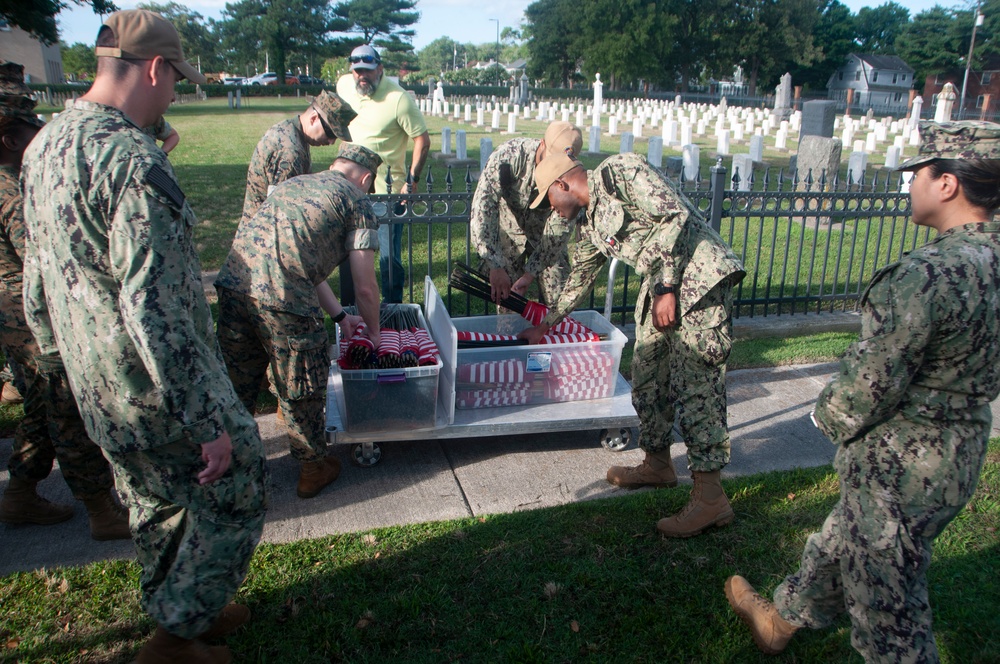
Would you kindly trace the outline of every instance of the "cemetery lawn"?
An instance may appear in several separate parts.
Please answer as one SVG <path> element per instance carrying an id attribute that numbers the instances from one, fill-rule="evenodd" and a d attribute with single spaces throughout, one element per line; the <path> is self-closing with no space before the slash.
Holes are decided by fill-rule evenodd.
<path id="1" fill-rule="evenodd" d="M 807 536 L 818 529 L 838 498 L 837 478 L 830 467 L 742 477 L 725 483 L 739 518 L 730 527 L 688 540 L 666 540 L 655 533 L 655 521 L 686 503 L 688 487 L 650 491 L 532 511 L 384 529 L 259 547 L 237 600 L 252 608 L 253 621 L 227 640 L 236 661 L 247 662 L 609 662 L 862 662 L 850 645 L 850 622 L 842 616 L 830 630 L 797 632 L 784 655 L 774 658 L 759 654 L 746 629 L 727 605 L 722 586 L 729 574 L 741 573 L 766 596 L 795 568 Z M 3 661 L 124 663 L 130 661 L 154 627 L 138 605 L 138 565 L 117 561 L 20 573 L 0 579 L 0 645 Z M 995 572 L 1000 566 L 1000 440 L 993 440 L 975 497 L 937 541 L 928 577 L 935 631 L 943 662 L 951 664 L 1000 661 L 1000 579 Z"/>

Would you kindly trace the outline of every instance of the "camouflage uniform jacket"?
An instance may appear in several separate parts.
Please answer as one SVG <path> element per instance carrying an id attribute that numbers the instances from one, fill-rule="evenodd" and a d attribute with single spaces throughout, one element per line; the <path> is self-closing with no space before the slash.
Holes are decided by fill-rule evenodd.
<path id="1" fill-rule="evenodd" d="M 43 352 L 57 345 L 90 438 L 111 453 L 130 453 L 186 438 L 197 444 L 213 441 L 224 433 L 223 413 L 238 404 L 215 337 L 213 318 L 204 295 L 200 265 L 193 241 L 194 214 L 185 200 L 166 155 L 118 109 L 90 102 L 80 102 L 44 127 L 25 151 L 22 177 L 28 241 L 24 276 L 26 316 Z M 47 304 L 51 322 L 42 315 Z"/>
<path id="2" fill-rule="evenodd" d="M 254 297 L 263 308 L 311 317 L 321 317 L 323 313 L 315 292 L 315 286 L 327 279 L 334 269 L 347 258 L 351 250 L 376 249 L 378 223 L 367 195 L 337 171 L 329 170 L 293 178 L 279 185 L 253 218 L 241 222 L 228 257 L 215 283 L 219 286 Z"/>
<path id="3" fill-rule="evenodd" d="M 473 198 L 470 219 L 472 240 L 477 251 L 489 268 L 507 268 L 511 262 L 527 251 L 529 255 L 524 265 L 524 271 L 537 277 L 547 268 L 556 264 L 561 256 L 565 256 L 572 229 L 571 224 L 547 207 L 543 210 L 533 210 L 529 207 L 537 192 L 534 182 L 535 154 L 541 143 L 540 139 L 516 138 L 504 143 L 491 155 L 479 179 Z M 504 256 L 500 233 L 505 234 L 517 252 L 516 256 Z"/>
<path id="4" fill-rule="evenodd" d="M 252 218 L 274 187 L 282 182 L 296 176 L 309 173 L 311 168 L 311 153 L 299 118 L 295 117 L 276 124 L 270 128 L 260 140 L 253 153 L 248 170 L 245 198 L 242 216 L 243 221 Z"/>
<path id="5" fill-rule="evenodd" d="M 632 267 L 649 284 L 680 285 L 678 296 L 681 315 L 687 315 L 713 287 L 728 277 L 736 284 L 745 274 L 742 264 L 722 238 L 702 218 L 691 203 L 639 155 L 630 153 L 611 157 L 587 174 L 590 200 L 578 242 L 574 248 L 571 276 L 561 296 L 544 321 L 551 325 L 570 312 L 589 290 L 608 258 L 616 258 Z M 636 321 L 642 321 L 646 312 L 637 306 Z M 720 321 L 704 321 L 699 327 L 715 327 Z M 720 306 L 717 315 L 729 315 Z"/>
<path id="6" fill-rule="evenodd" d="M 22 286 L 23 258 L 25 239 L 25 232 L 21 206 L 21 195 L 19 185 L 19 169 L 12 166 L 0 166 L 0 281 L 6 293 L 20 298 Z"/>
<path id="7" fill-rule="evenodd" d="M 841 358 L 839 373 L 820 395 L 814 415 L 821 430 L 838 445 L 837 471 L 862 483 L 851 488 L 872 490 L 902 503 L 960 505 L 970 498 L 975 487 L 991 426 L 990 403 L 1000 394 L 1000 223 L 970 224 L 951 229 L 876 274 L 861 299 L 862 329 L 859 340 Z"/>

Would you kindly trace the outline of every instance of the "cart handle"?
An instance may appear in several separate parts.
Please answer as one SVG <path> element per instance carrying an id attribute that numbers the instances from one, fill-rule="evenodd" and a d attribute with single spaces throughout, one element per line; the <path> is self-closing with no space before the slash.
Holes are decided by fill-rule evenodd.
<path id="1" fill-rule="evenodd" d="M 611 261 L 609 266 L 608 281 L 606 293 L 604 313 L 604 317 L 610 321 L 612 317 L 612 313 L 614 296 L 614 284 L 616 269 L 619 263 L 618 259 L 614 258 Z"/>

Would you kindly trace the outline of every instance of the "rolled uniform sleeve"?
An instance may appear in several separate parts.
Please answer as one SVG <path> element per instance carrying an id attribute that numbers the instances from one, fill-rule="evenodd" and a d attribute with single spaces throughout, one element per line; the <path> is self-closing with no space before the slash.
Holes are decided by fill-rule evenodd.
<path id="1" fill-rule="evenodd" d="M 369 198 L 365 197 L 356 201 L 352 222 L 348 230 L 346 245 L 348 251 L 378 249 L 379 245 L 378 238 L 378 221 Z"/>
<path id="2" fill-rule="evenodd" d="M 607 263 L 607 257 L 591 242 L 585 238 L 581 238 L 574 247 L 571 276 L 560 296 L 557 303 L 552 307 L 542 322 L 550 326 L 556 324 L 576 307 L 593 285 L 601 269 Z"/>
<path id="3" fill-rule="evenodd" d="M 224 434 L 223 412 L 231 406 L 235 398 L 222 363 L 212 328 L 212 319 L 201 287 L 197 257 L 191 244 L 190 229 L 195 220 L 187 204 L 173 200 L 152 184 L 128 187 L 119 200 L 109 238 L 109 247 L 113 276 L 119 283 L 118 304 L 125 327 L 137 355 L 160 394 L 167 413 L 197 445 L 210 442 Z"/>
<path id="4" fill-rule="evenodd" d="M 499 163 L 498 154 L 494 153 L 488 161 L 486 167 L 481 175 L 473 196 L 470 220 L 472 242 L 478 254 L 491 269 L 502 269 L 506 267 L 506 261 L 501 251 L 500 232 L 499 189 Z"/>
<path id="5" fill-rule="evenodd" d="M 887 267 L 876 275 L 862 299 L 863 314 L 860 340 L 850 347 L 841 359 L 838 375 L 825 387 L 818 398 L 815 415 L 819 427 L 834 443 L 847 445 L 894 415 L 923 362 L 926 348 L 935 328 L 932 304 L 933 277 L 920 262 Z"/>

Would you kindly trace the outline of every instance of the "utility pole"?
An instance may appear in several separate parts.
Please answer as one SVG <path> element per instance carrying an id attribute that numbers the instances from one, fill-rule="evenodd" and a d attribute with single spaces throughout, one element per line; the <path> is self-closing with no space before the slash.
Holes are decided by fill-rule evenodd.
<path id="1" fill-rule="evenodd" d="M 974 50 L 977 28 L 983 24 L 984 18 L 980 11 L 980 2 L 977 0 L 974 23 L 966 65 L 965 69 L 958 116 L 958 121 L 963 119 L 964 108 L 967 86 Z"/>
<path id="2" fill-rule="evenodd" d="M 500 65 L 499 60 L 500 51 L 499 40 L 499 19 L 495 19 L 491 18 L 489 21 L 495 22 L 497 27 L 496 38 L 496 60 L 495 60 L 497 68 L 497 86 L 501 85 L 500 84 L 500 76 L 499 69 Z"/>

